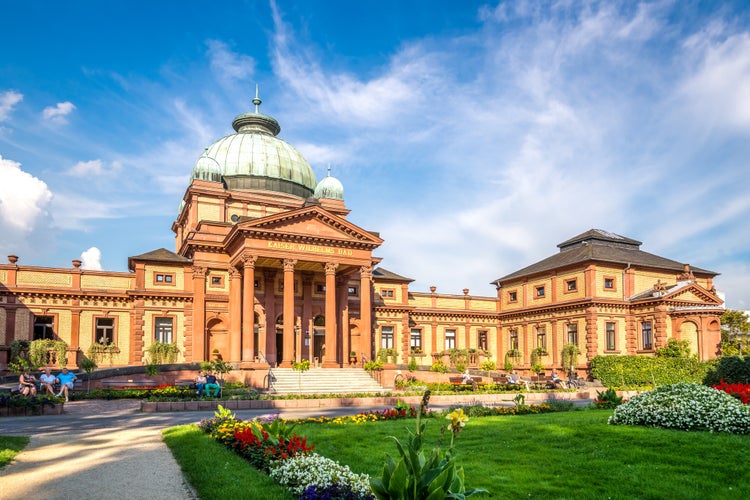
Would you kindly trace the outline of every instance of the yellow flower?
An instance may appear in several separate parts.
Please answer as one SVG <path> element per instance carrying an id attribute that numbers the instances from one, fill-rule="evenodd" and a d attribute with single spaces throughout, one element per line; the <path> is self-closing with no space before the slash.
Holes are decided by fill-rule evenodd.
<path id="1" fill-rule="evenodd" d="M 455 410 L 446 416 L 446 419 L 450 420 L 451 422 L 450 426 L 453 433 L 456 434 L 463 428 L 468 420 L 468 416 L 464 413 L 463 409 L 459 408 L 460 409 Z"/>

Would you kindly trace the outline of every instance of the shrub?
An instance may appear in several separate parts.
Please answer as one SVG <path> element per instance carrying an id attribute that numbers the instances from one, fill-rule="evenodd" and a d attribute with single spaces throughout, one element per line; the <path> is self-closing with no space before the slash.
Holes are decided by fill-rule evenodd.
<path id="1" fill-rule="evenodd" d="M 592 377 L 601 381 L 604 386 L 616 388 L 641 387 L 650 387 L 677 383 L 681 382 L 700 383 L 704 378 L 710 366 L 710 362 L 701 362 L 694 358 L 688 358 L 664 356 L 660 357 L 634 356 L 611 356 L 596 356 L 591 361 L 591 373 Z"/>
<path id="2" fill-rule="evenodd" d="M 604 391 L 597 391 L 597 398 L 593 401 L 596 408 L 603 409 L 613 409 L 619 406 L 623 403 L 623 398 L 617 395 L 616 390 L 609 388 Z"/>
<path id="3" fill-rule="evenodd" d="M 730 356 L 722 356 L 710 363 L 703 379 L 704 385 L 712 386 L 721 383 L 722 380 L 727 383 L 746 383 L 750 378 L 750 357 Z"/>
<path id="4" fill-rule="evenodd" d="M 480 369 L 484 371 L 494 371 L 498 368 L 496 362 L 490 359 L 487 359 L 482 362 L 480 366 Z"/>
<path id="5" fill-rule="evenodd" d="M 442 373 L 447 373 L 448 369 L 448 367 L 441 361 L 443 360 L 438 359 L 431 365 L 430 370 L 430 371 Z"/>
<path id="6" fill-rule="evenodd" d="M 609 424 L 641 425 L 686 430 L 702 430 L 746 434 L 750 433 L 750 408 L 731 396 L 719 390 L 693 383 L 679 383 L 662 387 L 635 396 L 615 409 L 613 416 L 609 418 Z"/>

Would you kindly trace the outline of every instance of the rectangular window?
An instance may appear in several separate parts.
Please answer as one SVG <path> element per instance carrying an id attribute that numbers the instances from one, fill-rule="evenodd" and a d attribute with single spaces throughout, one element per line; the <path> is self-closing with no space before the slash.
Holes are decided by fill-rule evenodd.
<path id="1" fill-rule="evenodd" d="M 456 348 L 456 331 L 452 329 L 450 329 L 445 331 L 445 349 L 452 349 Z"/>
<path id="2" fill-rule="evenodd" d="M 536 297 L 539 298 L 544 297 L 545 295 L 545 286 L 543 285 L 539 286 L 536 286 L 535 289 Z"/>
<path id="3" fill-rule="evenodd" d="M 422 349 L 422 329 L 411 329 L 410 340 L 410 345 L 411 351 L 419 350 L 420 352 Z"/>
<path id="4" fill-rule="evenodd" d="M 33 340 L 54 339 L 55 334 L 54 331 L 54 317 L 50 316 L 34 316 L 34 323 Z"/>
<path id="5" fill-rule="evenodd" d="M 571 279 L 565 281 L 565 288 L 567 292 L 577 291 L 577 279 Z"/>
<path id="6" fill-rule="evenodd" d="M 255 279 L 257 280 L 254 280 L 254 288 L 258 289 L 259 287 L 260 289 L 260 284 L 259 280 Z"/>
<path id="7" fill-rule="evenodd" d="M 567 343 L 572 344 L 578 345 L 578 329 L 576 323 L 572 323 L 567 325 Z"/>
<path id="8" fill-rule="evenodd" d="M 114 318 L 95 318 L 95 342 L 104 345 L 115 343 Z"/>
<path id="9" fill-rule="evenodd" d="M 511 291 L 509 292 L 508 293 L 508 301 L 511 302 L 517 302 L 517 292 L 515 291 Z"/>
<path id="10" fill-rule="evenodd" d="M 537 327 L 536 334 L 537 332 L 537 346 L 535 347 L 543 348 L 546 350 L 547 345 L 546 340 L 546 332 L 545 327 Z"/>
<path id="11" fill-rule="evenodd" d="M 653 339 L 652 324 L 650 321 L 642 322 L 642 350 L 653 350 Z"/>
<path id="12" fill-rule="evenodd" d="M 325 284 L 319 283 L 317 283 L 316 286 L 316 293 L 323 294 L 321 293 L 325 293 L 326 288 Z"/>
<path id="13" fill-rule="evenodd" d="M 224 277 L 222 276 L 211 276 L 210 279 L 210 286 L 213 287 L 223 287 L 224 283 Z"/>
<path id="14" fill-rule="evenodd" d="M 175 276 L 174 273 L 158 273 L 154 274 L 154 284 L 166 284 L 170 285 L 174 284 L 174 280 Z"/>
<path id="15" fill-rule="evenodd" d="M 381 296 L 385 298 L 393 298 L 394 296 L 394 290 L 392 289 L 382 289 L 381 292 Z"/>
<path id="16" fill-rule="evenodd" d="M 381 326 L 381 348 L 394 348 L 394 330 L 393 326 Z"/>
<path id="17" fill-rule="evenodd" d="M 519 345 L 518 330 L 516 329 L 511 329 L 510 332 L 510 339 L 509 346 L 510 344 L 510 349 L 517 350 L 519 349 Z"/>
<path id="18" fill-rule="evenodd" d="M 357 296 L 358 294 L 358 287 L 354 286 L 348 286 L 348 295 L 351 296 Z"/>
<path id="19" fill-rule="evenodd" d="M 478 331 L 478 336 L 477 343 L 478 349 L 486 351 L 488 350 L 488 336 L 487 331 L 483 330 L 479 330 L 481 331 Z"/>
<path id="20" fill-rule="evenodd" d="M 604 288 L 608 290 L 613 290 L 615 287 L 615 282 L 614 278 L 610 277 L 605 277 L 604 280 Z"/>
<path id="21" fill-rule="evenodd" d="M 173 343 L 173 318 L 167 317 L 156 317 L 155 320 L 155 325 L 154 329 L 155 333 L 155 341 L 163 343 Z"/>
<path id="22" fill-rule="evenodd" d="M 615 322 L 607 322 L 605 326 L 605 334 L 606 350 L 612 351 L 616 350 Z"/>

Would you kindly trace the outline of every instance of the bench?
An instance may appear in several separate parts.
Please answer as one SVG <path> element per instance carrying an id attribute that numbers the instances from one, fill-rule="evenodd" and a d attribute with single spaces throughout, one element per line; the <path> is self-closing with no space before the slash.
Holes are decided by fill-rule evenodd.
<path id="1" fill-rule="evenodd" d="M 176 379 L 173 385 L 176 387 L 186 387 L 195 388 L 195 380 L 193 379 Z"/>
<path id="2" fill-rule="evenodd" d="M 484 383 L 482 377 L 475 377 L 473 376 L 470 381 L 464 381 L 464 377 L 449 377 L 449 383 L 453 385 L 455 389 L 461 386 L 467 386 L 475 387 L 479 385 L 483 385 Z"/>
<path id="3" fill-rule="evenodd" d="M 103 380 L 101 384 L 103 388 L 128 389 L 152 389 L 157 387 L 160 385 L 157 381 L 149 379 L 145 379 L 141 380 Z"/>

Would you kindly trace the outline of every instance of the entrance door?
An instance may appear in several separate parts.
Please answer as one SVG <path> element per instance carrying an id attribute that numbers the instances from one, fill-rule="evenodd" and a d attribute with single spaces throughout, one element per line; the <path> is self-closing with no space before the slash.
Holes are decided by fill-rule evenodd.
<path id="1" fill-rule="evenodd" d="M 313 338 L 313 356 L 318 359 L 319 363 L 323 363 L 323 357 L 325 354 L 325 328 L 315 328 Z"/>
<path id="2" fill-rule="evenodd" d="M 276 366 L 279 366 L 281 362 L 284 358 L 283 347 L 284 342 L 283 341 L 283 330 L 278 328 L 276 330 Z"/>

